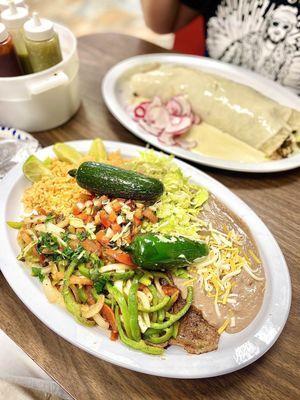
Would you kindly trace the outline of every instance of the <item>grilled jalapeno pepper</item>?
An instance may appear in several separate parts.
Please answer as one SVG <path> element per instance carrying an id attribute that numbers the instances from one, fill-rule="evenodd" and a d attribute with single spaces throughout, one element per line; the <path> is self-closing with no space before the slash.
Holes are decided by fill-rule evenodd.
<path id="1" fill-rule="evenodd" d="M 119 197 L 129 199 L 150 201 L 154 201 L 162 195 L 164 188 L 162 182 L 154 178 L 132 171 L 97 162 L 84 162 L 76 169 L 69 171 L 69 175 L 75 177 L 79 186 L 94 193 L 101 195 L 107 195 L 113 197 Z"/>
<path id="2" fill-rule="evenodd" d="M 125 249 L 131 253 L 132 260 L 135 264 L 144 269 L 157 270 L 162 270 L 171 269 L 175 267 L 181 267 L 190 264 L 198 258 L 208 255 L 209 250 L 207 244 L 200 241 L 196 241 L 180 236 L 172 236 L 150 233 L 137 235 L 130 246 Z"/>

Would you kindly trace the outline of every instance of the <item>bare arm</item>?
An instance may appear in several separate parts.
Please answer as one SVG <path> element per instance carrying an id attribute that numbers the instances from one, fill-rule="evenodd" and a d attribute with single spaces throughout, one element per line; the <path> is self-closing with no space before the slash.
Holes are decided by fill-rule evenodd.
<path id="1" fill-rule="evenodd" d="M 181 4 L 180 0 L 141 0 L 142 7 L 145 21 L 147 26 L 151 29 L 157 33 L 163 34 L 168 33 L 174 32 L 186 25 L 195 18 L 199 15 L 197 11 L 193 10 L 186 6 Z"/>

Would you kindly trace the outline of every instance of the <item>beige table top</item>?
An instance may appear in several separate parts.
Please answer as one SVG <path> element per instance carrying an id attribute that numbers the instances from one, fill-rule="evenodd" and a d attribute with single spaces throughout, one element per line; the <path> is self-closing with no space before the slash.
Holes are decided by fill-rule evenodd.
<path id="1" fill-rule="evenodd" d="M 117 367 L 95 358 L 65 341 L 40 322 L 20 301 L 0 273 L 0 327 L 39 365 L 69 393 L 77 400 L 168 399 L 218 399 L 222 400 L 255 399 L 284 399 L 295 400 L 300 398 L 299 337 L 299 302 L 300 291 L 299 276 L 300 259 L 299 254 L 299 227 L 300 219 L 299 204 L 300 182 L 299 169 L 284 173 L 257 176 L 227 172 L 201 167 L 206 172 L 223 183 L 244 200 L 266 223 L 278 241 L 285 255 L 291 275 L 293 287 L 293 302 L 289 319 L 281 337 L 268 353 L 256 362 L 240 371 L 222 377 L 199 380 L 178 380 L 148 376 Z M 118 140 L 143 145 L 143 143 L 123 128 L 106 109 L 101 96 L 100 88 L 101 80 L 109 68 L 121 60 L 134 55 L 157 52 L 163 52 L 161 48 L 139 39 L 118 34 L 96 34 L 79 38 L 79 52 L 81 63 L 80 73 L 82 105 L 76 116 L 66 124 L 59 128 L 35 135 L 44 147 L 58 141 L 95 138 L 100 135 L 103 139 Z"/>

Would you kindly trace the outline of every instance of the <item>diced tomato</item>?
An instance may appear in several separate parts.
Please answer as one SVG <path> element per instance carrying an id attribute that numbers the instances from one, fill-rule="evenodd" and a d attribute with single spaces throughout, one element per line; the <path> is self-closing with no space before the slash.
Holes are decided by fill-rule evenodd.
<path id="1" fill-rule="evenodd" d="M 91 216 L 85 213 L 81 213 L 76 216 L 81 219 L 86 223 L 89 222 L 91 222 L 92 218 Z"/>
<path id="2" fill-rule="evenodd" d="M 46 258 L 44 254 L 40 254 L 39 257 L 41 263 L 43 264 L 45 262 Z"/>
<path id="3" fill-rule="evenodd" d="M 118 332 L 117 325 L 114 313 L 112 309 L 106 304 L 104 303 L 101 309 L 100 313 L 102 316 L 109 324 L 112 332 L 111 333 L 111 340 L 117 340 L 118 336 Z"/>
<path id="4" fill-rule="evenodd" d="M 109 242 L 109 238 L 105 235 L 105 231 L 101 230 L 96 234 L 96 240 L 102 244 L 108 244 Z"/>
<path id="5" fill-rule="evenodd" d="M 111 224 L 108 218 L 108 216 L 106 212 L 104 211 L 106 210 L 101 210 L 100 213 L 100 219 L 103 226 L 107 228 L 110 227 Z"/>
<path id="6" fill-rule="evenodd" d="M 116 213 L 112 210 L 113 211 L 109 214 L 108 218 L 111 223 L 114 223 L 116 221 L 117 217 Z"/>
<path id="7" fill-rule="evenodd" d="M 72 211 L 75 216 L 79 215 L 81 212 L 81 210 L 76 206 L 74 206 Z"/>
<path id="8" fill-rule="evenodd" d="M 134 216 L 134 221 L 135 225 L 139 226 L 140 224 L 141 226 L 141 221 L 138 217 Z"/>
<path id="9" fill-rule="evenodd" d="M 119 201 L 115 200 L 112 204 L 112 207 L 114 211 L 118 213 L 121 209 L 121 203 L 120 205 Z"/>
<path id="10" fill-rule="evenodd" d="M 107 250 L 106 248 L 106 254 L 111 257 L 115 259 L 117 261 L 124 264 L 128 265 L 132 267 L 135 267 L 133 263 L 130 255 L 121 250 L 116 250 L 108 248 Z"/>
<path id="11" fill-rule="evenodd" d="M 83 248 L 89 252 L 92 253 L 96 253 L 94 254 L 100 255 L 101 253 L 101 248 L 102 248 L 99 242 L 95 240 L 85 239 L 82 243 Z"/>
<path id="12" fill-rule="evenodd" d="M 151 209 L 149 208 L 148 208 L 143 211 L 143 215 L 148 219 L 151 221 L 149 222 L 155 223 L 159 220 L 158 219 Z"/>
<path id="13" fill-rule="evenodd" d="M 139 219 L 141 219 L 143 215 L 142 210 L 141 209 L 137 209 L 134 214 L 135 217 Z"/>
<path id="14" fill-rule="evenodd" d="M 113 223 L 111 227 L 114 233 L 118 233 L 121 232 L 122 229 L 120 225 L 116 223 Z"/>

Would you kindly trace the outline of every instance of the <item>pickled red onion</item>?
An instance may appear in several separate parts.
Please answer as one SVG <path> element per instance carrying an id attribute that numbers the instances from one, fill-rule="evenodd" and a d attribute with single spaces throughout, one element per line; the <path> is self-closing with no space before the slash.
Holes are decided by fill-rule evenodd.
<path id="1" fill-rule="evenodd" d="M 178 139 L 191 128 L 193 124 L 199 124 L 201 121 L 200 117 L 192 112 L 191 106 L 187 99 L 182 95 L 171 98 L 168 102 L 163 103 L 161 99 L 157 96 L 152 99 L 152 101 L 143 101 L 135 106 L 131 111 L 132 118 L 145 130 L 151 134 L 157 136 L 159 141 L 170 146 L 176 145 L 186 149 L 195 147 L 197 143 L 193 141 Z"/>

